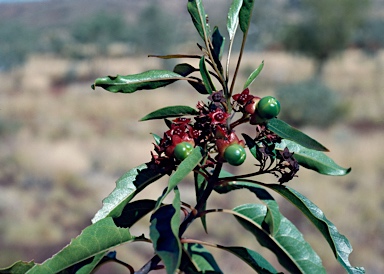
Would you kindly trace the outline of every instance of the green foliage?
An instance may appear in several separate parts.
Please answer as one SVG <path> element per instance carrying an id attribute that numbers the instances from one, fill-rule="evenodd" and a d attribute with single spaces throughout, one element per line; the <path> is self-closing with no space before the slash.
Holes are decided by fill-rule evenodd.
<path id="1" fill-rule="evenodd" d="M 284 86 L 282 86 L 276 90 L 276 96 L 284 107 L 281 112 L 281 118 L 298 127 L 302 126 L 315 125 L 321 127 L 328 127 L 339 121 L 345 114 L 345 107 L 339 95 L 333 90 L 326 86 L 318 79 L 312 79 Z"/>
<path id="2" fill-rule="evenodd" d="M 131 264 L 119 261 L 110 249 L 122 244 L 138 241 L 152 242 L 155 255 L 136 273 L 147 273 L 163 266 L 168 274 L 182 271 L 189 273 L 223 273 L 214 257 L 205 247 L 217 248 L 232 253 L 258 273 L 277 273 L 276 269 L 254 249 L 237 246 L 228 246 L 185 237 L 185 233 L 193 222 L 200 218 L 204 229 L 208 231 L 207 217 L 212 213 L 219 213 L 224 219 L 229 214 L 234 216 L 244 229 L 252 233 L 258 243 L 275 254 L 281 266 L 291 273 L 326 273 L 320 258 L 305 239 L 297 227 L 280 213 L 279 204 L 267 190 L 273 190 L 298 208 L 315 226 L 325 238 L 339 263 L 348 273 L 365 273 L 362 268 L 353 267 L 348 259 L 352 249 L 349 242 L 308 198 L 285 185 L 296 176 L 300 166 L 328 175 L 345 175 L 351 170 L 340 167 L 323 152 L 329 151 L 317 141 L 275 117 L 279 111 L 254 124 L 248 106 L 260 98 L 246 89 L 240 94 L 233 94 L 234 84 L 241 61 L 255 1 L 249 0 L 240 1 L 234 0 L 228 11 L 229 52 L 225 66 L 221 62 L 224 40 L 217 28 L 213 28 L 213 34 L 201 0 L 188 0 L 187 8 L 196 29 L 204 45 L 197 44 L 202 53 L 198 55 L 176 54 L 156 57 L 167 59 L 188 58 L 199 60 L 199 69 L 187 63 L 177 64 L 173 71 L 163 70 L 151 70 L 141 73 L 123 76 L 107 76 L 96 79 L 92 88 L 100 87 L 110 92 L 119 92 L 129 94 L 142 90 L 151 90 L 166 86 L 178 80 L 184 80 L 192 85 L 198 93 L 208 96 L 207 101 L 199 101 L 196 109 L 183 105 L 164 107 L 148 114 L 141 120 L 164 119 L 168 127 L 162 135 L 153 134 L 155 142 L 150 161 L 130 170 L 117 180 L 115 189 L 103 201 L 103 205 L 92 220 L 92 224 L 85 228 L 82 233 L 53 257 L 40 264 L 18 262 L 8 268 L 0 269 L 0 273 L 90 273 L 106 262 L 115 262 L 124 265 L 131 274 L 135 271 Z M 223 195 L 238 189 L 246 189 L 255 194 L 255 201 L 238 206 L 233 209 L 205 209 L 213 191 Z M 156 200 L 132 200 L 142 191 L 163 177 L 168 178 L 168 185 Z M 238 166 L 246 160 L 244 147 L 248 147 L 252 156 L 250 161 L 257 161 L 249 174 L 232 175 L 223 168 L 228 164 Z M 242 45 L 234 74 L 230 75 L 229 60 L 233 41 L 238 25 L 243 33 L 241 41 Z M 192 173 L 195 188 L 196 206 L 191 206 L 181 201 L 182 182 L 186 180 Z M 144 235 L 134 236 L 129 230 L 145 215 L 150 215 L 149 238 Z M 244 140 L 239 139 L 234 129 L 242 123 L 257 129 L 253 137 L 243 133 Z M 265 183 L 254 179 L 260 175 L 270 175 L 280 183 Z M 251 75 L 245 84 L 248 88 L 262 69 L 262 63 Z M 171 203 L 166 202 L 172 191 L 174 195 Z M 184 154 L 184 144 L 188 144 L 188 151 Z M 281 105 L 283 109 L 287 107 L 282 100 Z M 235 235 L 244 232 L 230 231 Z M 185 218 L 181 218 L 181 213 L 185 213 Z"/>

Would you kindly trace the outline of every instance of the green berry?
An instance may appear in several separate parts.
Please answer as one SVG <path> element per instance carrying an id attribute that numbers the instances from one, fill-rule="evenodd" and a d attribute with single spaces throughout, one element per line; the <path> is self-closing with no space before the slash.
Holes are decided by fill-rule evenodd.
<path id="1" fill-rule="evenodd" d="M 224 154 L 224 159 L 230 164 L 235 166 L 239 166 L 240 165 L 245 161 L 246 157 L 246 153 L 244 147 L 238 144 L 232 144 L 225 149 Z"/>
<path id="2" fill-rule="evenodd" d="M 193 149 L 194 148 L 192 144 L 187 142 L 184 142 L 177 144 L 174 150 L 174 155 L 177 160 L 181 161 L 185 159 L 191 153 Z"/>
<path id="3" fill-rule="evenodd" d="M 257 105 L 257 112 L 260 117 L 264 119 L 270 119 L 275 117 L 279 114 L 280 110 L 280 105 L 279 101 L 275 98 L 271 96 L 267 96 L 265 97 L 261 98 Z"/>

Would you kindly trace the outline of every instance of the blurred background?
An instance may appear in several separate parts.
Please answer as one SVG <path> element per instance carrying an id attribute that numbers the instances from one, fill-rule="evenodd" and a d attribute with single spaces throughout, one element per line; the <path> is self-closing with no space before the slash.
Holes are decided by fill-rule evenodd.
<path id="1" fill-rule="evenodd" d="M 162 135 L 166 126 L 156 122 L 137 122 L 141 117 L 160 107 L 179 104 L 195 106 L 198 100 L 206 100 L 183 82 L 155 91 L 142 91 L 130 95 L 112 94 L 100 89 L 90 90 L 95 78 L 107 75 L 138 73 L 150 69 L 172 69 L 178 60 L 147 58 L 147 54 L 199 53 L 196 42 L 201 43 L 186 10 L 186 1 L 172 0 L 143 1 L 125 0 L 3 1 L 0 7 L 0 269 L 17 260 L 44 261 L 64 246 L 83 229 L 101 206 L 101 202 L 114 188 L 116 179 L 133 167 L 150 160 L 152 141 L 151 132 Z M 353 266 L 364 266 L 369 274 L 384 273 L 384 191 L 383 187 L 384 73 L 384 6 L 382 0 L 259 0 L 256 4 L 245 55 L 237 84 L 239 93 L 247 76 L 264 60 L 266 66 L 251 87 L 252 95 L 275 95 L 282 104 L 281 118 L 318 140 L 330 149 L 329 156 L 343 167 L 352 167 L 352 172 L 344 177 L 327 177 L 303 169 L 290 185 L 311 199 L 351 242 L 355 250 L 349 258 Z M 309 221 L 291 205 L 276 196 L 285 215 L 294 222 L 322 258 L 328 273 L 346 273 L 338 265 L 325 241 Z M 243 234 L 240 226 L 235 227 L 242 237 L 230 232 L 235 219 L 208 217 L 209 235 L 205 235 L 198 223 L 189 236 L 201 237 L 208 241 L 229 245 L 243 245 L 260 251 L 251 234 Z M 129 262 L 137 269 L 152 256 L 152 246 L 141 243 L 119 247 L 118 257 Z M 226 33 L 225 22 L 230 1 L 211 0 L 204 2 L 211 26 L 218 25 L 222 34 Z M 231 208 L 242 203 L 256 202 L 255 198 L 245 190 L 225 196 L 216 195 L 209 207 Z M 251 273 L 251 269 L 232 255 L 211 250 L 225 273 Z M 160 182 L 138 198 L 157 198 L 167 183 Z M 194 204 L 191 181 L 186 180 L 182 197 L 187 203 Z M 108 264 L 100 273 L 124 273 L 122 269 Z M 148 219 L 144 219 L 133 232 L 139 235 L 148 228 Z M 239 172 L 254 168 L 250 158 Z M 241 129 L 253 135 L 254 129 L 246 126 Z M 274 256 L 265 251 L 265 256 L 273 261 Z M 274 182 L 275 178 L 265 177 L 266 182 Z M 212 224 L 221 223 L 220 228 Z"/>

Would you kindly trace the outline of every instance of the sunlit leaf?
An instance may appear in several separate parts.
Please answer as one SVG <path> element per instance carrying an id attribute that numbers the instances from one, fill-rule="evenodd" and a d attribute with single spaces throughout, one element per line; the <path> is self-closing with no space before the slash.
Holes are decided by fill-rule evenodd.
<path id="1" fill-rule="evenodd" d="M 235 217 L 240 223 L 245 228 L 253 234 L 261 245 L 271 250 L 277 257 L 281 265 L 285 267 L 290 273 L 326 273 L 320 258 L 311 247 L 304 239 L 301 233 L 297 229 L 289 220 L 282 216 L 279 231 L 273 236 L 263 229 L 262 226 L 264 220 L 267 213 L 267 209 L 266 206 L 258 204 L 247 204 L 236 207 L 233 211 L 238 213 Z"/>
<path id="2" fill-rule="evenodd" d="M 97 87 L 101 87 L 108 91 L 115 93 L 132 93 L 138 90 L 147 90 L 154 89 L 168 85 L 176 81 L 184 78 L 180 75 L 174 72 L 165 70 L 152 70 L 141 73 L 123 76 L 119 75 L 115 76 L 109 76 L 97 78 L 92 86 L 93 90 Z"/>
<path id="3" fill-rule="evenodd" d="M 195 115 L 199 114 L 199 112 L 193 108 L 192 108 L 188 106 L 169 106 L 157 110 L 150 113 L 139 120 L 142 121 L 157 119 L 161 119 L 174 117 L 178 117 L 186 115 Z"/>
<path id="4" fill-rule="evenodd" d="M 82 233 L 76 238 L 72 240 L 70 244 L 65 247 L 55 255 L 41 264 L 37 264 L 26 273 L 31 274 L 52 274 L 57 273 L 70 266 L 104 252 L 123 243 L 135 241 L 143 241 L 144 237 L 138 237 L 132 236 L 127 228 L 117 228 L 112 219 L 113 218 L 105 218 L 91 225 L 84 229 Z"/>
<path id="5" fill-rule="evenodd" d="M 340 234 L 334 224 L 328 220 L 322 211 L 306 197 L 295 190 L 286 186 L 278 184 L 268 184 L 267 187 L 274 190 L 289 201 L 299 209 L 315 226 L 322 234 L 327 241 L 340 264 L 345 268 L 348 273 L 359 274 L 365 273 L 364 269 L 360 267 L 352 267 L 348 259 L 349 256 L 353 249 L 349 241 L 344 235 Z"/>
<path id="6" fill-rule="evenodd" d="M 262 61 L 262 62 L 256 70 L 252 72 L 246 81 L 243 87 L 244 90 L 249 87 L 260 73 L 262 70 L 264 66 L 264 61 Z"/>
<path id="7" fill-rule="evenodd" d="M 182 253 L 182 249 L 179 237 L 180 215 L 180 207 L 181 205 L 179 192 L 176 187 L 174 190 L 175 196 L 172 204 L 163 206 L 156 210 L 151 217 L 150 233 L 150 237 L 157 255 L 162 259 L 166 268 L 167 274 L 174 274 L 179 267 Z"/>
<path id="8" fill-rule="evenodd" d="M 239 23 L 239 13 L 241 8 L 243 4 L 243 0 L 233 0 L 228 13 L 227 25 L 227 29 L 229 34 L 229 39 L 232 40 L 233 40 L 234 37 Z"/>
<path id="9" fill-rule="evenodd" d="M 330 151 L 318 142 L 299 130 L 290 126 L 290 125 L 279 119 L 275 118 L 268 120 L 267 127 L 268 129 L 275 133 L 282 138 L 290 140 L 305 147 L 313 150 L 324 151 Z"/>
<path id="10" fill-rule="evenodd" d="M 116 184 L 116 188 L 103 200 L 103 205 L 101 209 L 97 212 L 92 221 L 94 223 L 104 218 L 109 216 L 114 218 L 119 217 L 125 207 L 133 197 L 141 191 L 147 186 L 153 182 L 161 178 L 164 174 L 161 169 L 155 167 L 150 167 L 149 164 L 143 164 L 134 168 L 127 172 L 121 177 L 117 180 Z"/>
<path id="11" fill-rule="evenodd" d="M 287 140 L 283 139 L 281 143 L 276 145 L 276 149 L 280 149 L 283 150 L 286 146 L 290 152 L 294 152 L 294 158 L 298 161 L 299 165 L 325 175 L 342 176 L 348 174 L 351 170 L 351 168 L 345 168 L 341 167 L 335 163 L 332 159 L 325 154 L 323 152 L 306 148 L 294 142 Z"/>

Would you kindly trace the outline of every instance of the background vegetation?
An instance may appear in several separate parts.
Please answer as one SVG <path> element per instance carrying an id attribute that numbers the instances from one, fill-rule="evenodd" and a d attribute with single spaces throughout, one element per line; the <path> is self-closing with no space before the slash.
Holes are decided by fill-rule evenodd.
<path id="1" fill-rule="evenodd" d="M 193 31 L 184 31 L 186 13 L 183 1 L 173 0 L 163 1 L 167 8 L 162 10 L 152 1 L 128 1 L 110 0 L 107 5 L 104 0 L 80 1 L 69 0 L 11 4 L 0 4 L 0 129 L 0 251 L 0 266 L 6 266 L 17 258 L 41 262 L 58 250 L 85 227 L 101 205 L 101 201 L 114 187 L 114 181 L 125 171 L 150 159 L 151 141 L 150 132 L 163 132 L 163 126 L 153 122 L 137 123 L 149 110 L 161 107 L 163 102 L 153 92 L 150 98 L 146 92 L 135 94 L 135 98 L 91 90 L 90 86 L 96 76 L 125 72 L 129 74 L 160 66 L 159 60 L 144 57 L 148 54 L 161 54 L 174 51 L 193 52 L 196 48 L 188 39 Z M 304 43 L 288 44 L 306 37 L 288 35 L 296 26 L 299 30 L 303 22 L 314 32 L 318 18 L 310 7 L 311 3 L 320 1 L 298 0 L 272 1 L 260 0 L 248 46 L 249 53 L 243 67 L 244 77 L 264 59 L 266 64 L 251 93 L 258 95 L 276 95 L 282 103 L 284 119 L 296 124 L 328 146 L 335 161 L 345 166 L 352 166 L 352 173 L 345 177 L 329 178 L 302 170 L 294 183 L 295 187 L 314 201 L 350 240 L 355 249 L 351 261 L 366 268 L 367 273 L 384 273 L 384 237 L 384 195 L 382 180 L 384 173 L 382 147 L 384 124 L 384 58 L 382 29 L 384 25 L 384 10 L 379 0 L 363 1 L 364 6 L 351 13 L 353 23 L 341 28 L 337 22 L 331 24 L 329 31 L 340 30 L 344 35 L 333 37 L 333 45 L 340 43 L 344 47 L 327 47 L 329 55 L 322 64 L 321 79 L 313 79 L 318 73 L 315 54 L 309 54 L 300 48 Z M 295 210 L 285 203 L 282 210 L 308 235 L 308 239 L 322 257 L 332 256 L 331 251 L 316 240 L 318 236 L 307 220 L 295 218 Z M 167 93 L 176 105 L 181 101 L 193 106 L 197 99 L 188 94 L 188 85 L 180 85 L 157 91 L 163 95 Z M 229 1 L 211 0 L 205 4 L 211 21 L 222 25 L 221 18 L 228 8 Z M 247 273 L 247 266 L 239 265 L 234 257 L 228 257 L 227 273 L 242 269 Z M 247 240 L 221 235 L 229 243 L 245 244 Z M 119 253 L 137 257 L 138 265 L 144 263 L 141 254 L 133 254 L 132 250 Z M 217 200 L 215 203 L 233 207 L 238 202 Z M 325 265 L 334 273 L 341 273 L 337 266 Z M 309 81 L 317 81 L 316 88 L 307 88 Z M 343 209 L 336 206 L 340 200 L 346 201 Z M 240 191 L 238 200 L 248 194 Z M 174 31 L 164 32 L 170 25 Z M 327 37 L 325 28 L 321 28 L 323 35 Z M 306 181 L 317 181 L 308 186 Z M 149 151 L 146 158 L 143 150 Z"/>

